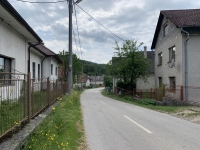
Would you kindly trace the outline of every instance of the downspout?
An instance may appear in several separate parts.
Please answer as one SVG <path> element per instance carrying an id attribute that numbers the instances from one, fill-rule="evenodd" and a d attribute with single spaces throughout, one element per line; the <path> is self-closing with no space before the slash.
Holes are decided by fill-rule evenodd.
<path id="1" fill-rule="evenodd" d="M 181 31 L 182 31 L 187 34 L 187 37 L 185 41 L 184 42 L 185 57 L 185 101 L 188 101 L 188 59 L 187 50 L 187 46 L 188 44 L 187 43 L 189 39 L 190 34 L 181 27 Z"/>
<path id="2" fill-rule="evenodd" d="M 39 41 L 39 43 L 32 45 L 31 44 L 28 48 L 28 74 L 30 71 L 30 48 L 33 47 L 37 46 L 37 45 L 41 44 L 41 41 Z"/>

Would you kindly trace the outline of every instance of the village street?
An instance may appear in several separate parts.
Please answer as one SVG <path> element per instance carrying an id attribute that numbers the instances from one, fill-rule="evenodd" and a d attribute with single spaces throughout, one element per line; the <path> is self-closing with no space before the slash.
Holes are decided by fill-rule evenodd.
<path id="1" fill-rule="evenodd" d="M 200 125 L 189 122 L 166 114 L 150 110 L 126 103 L 121 102 L 105 97 L 101 93 L 101 89 L 93 89 L 87 90 L 81 95 L 81 101 L 83 112 L 84 123 L 89 150 L 199 150 L 200 144 Z"/>

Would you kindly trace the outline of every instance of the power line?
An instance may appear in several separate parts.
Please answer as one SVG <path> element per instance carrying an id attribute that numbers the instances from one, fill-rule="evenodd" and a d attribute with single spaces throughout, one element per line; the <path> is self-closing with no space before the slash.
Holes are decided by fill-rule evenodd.
<path id="1" fill-rule="evenodd" d="M 126 41 L 114 33 L 102 24 L 93 17 L 88 13 L 81 7 L 77 4 L 76 4 L 79 8 L 92 18 L 94 20 L 102 26 L 112 34 L 114 35 L 123 41 Z"/>
<path id="2" fill-rule="evenodd" d="M 50 27 L 51 32 L 52 32 L 55 37 L 57 41 L 59 41 L 56 36 L 56 35 L 52 29 L 51 30 L 51 26 L 46 16 L 45 15 L 45 14 L 42 9 L 42 8 L 38 2 L 38 5 L 40 9 L 42 12 L 42 13 Z M 55 43 L 53 43 L 57 45 L 55 46 L 59 46 Z M 37 0 L 36 1 L 37 3 Z"/>
<path id="3" fill-rule="evenodd" d="M 58 1 L 54 1 L 42 2 L 36 2 L 24 0 L 17 0 L 17 1 L 29 3 L 59 3 L 69 1 L 67 0 Z"/>
<path id="4" fill-rule="evenodd" d="M 35 16 L 27 5 L 28 4 L 24 3 L 30 12 L 37 22 L 42 29 L 44 29 Z M 58 48 L 58 46 L 54 41 L 54 43 Z"/>
<path id="5" fill-rule="evenodd" d="M 75 4 L 74 6 L 75 13 L 76 23 L 77 29 L 79 41 L 79 44 L 81 53 L 82 61 L 83 59 L 81 48 L 80 36 L 79 31 L 77 18 L 76 13 Z"/>

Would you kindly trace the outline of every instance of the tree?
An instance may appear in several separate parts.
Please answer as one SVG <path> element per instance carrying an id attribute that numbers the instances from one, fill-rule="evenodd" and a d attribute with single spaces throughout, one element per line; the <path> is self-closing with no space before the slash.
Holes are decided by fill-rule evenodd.
<path id="1" fill-rule="evenodd" d="M 73 54 L 72 57 L 72 62 L 73 66 L 72 64 L 73 70 L 73 83 L 75 83 L 78 75 L 80 75 L 82 71 L 82 67 L 80 59 L 77 58 L 76 54 Z M 69 53 L 67 52 L 64 53 L 64 56 L 62 52 L 61 53 L 60 51 L 59 56 L 61 59 L 62 61 L 63 59 L 63 65 L 58 67 L 64 67 L 61 69 L 65 70 L 64 73 L 64 81 L 67 81 L 68 79 L 68 67 Z"/>
<path id="2" fill-rule="evenodd" d="M 108 76 L 105 76 L 104 79 L 104 83 L 105 87 L 112 87 L 113 82 L 112 77 Z"/>
<path id="3" fill-rule="evenodd" d="M 147 79 L 149 72 L 150 66 L 150 62 L 147 57 L 146 59 L 143 54 L 139 49 L 140 47 L 143 43 L 140 43 L 137 47 L 137 41 L 131 40 L 126 40 L 121 48 L 116 41 L 116 46 L 114 49 L 116 50 L 115 55 L 112 59 L 106 66 L 106 69 L 109 75 L 111 75 L 116 78 L 120 79 L 124 82 L 130 86 L 128 87 L 132 89 L 138 79 L 143 79 L 141 80 L 147 81 Z"/>

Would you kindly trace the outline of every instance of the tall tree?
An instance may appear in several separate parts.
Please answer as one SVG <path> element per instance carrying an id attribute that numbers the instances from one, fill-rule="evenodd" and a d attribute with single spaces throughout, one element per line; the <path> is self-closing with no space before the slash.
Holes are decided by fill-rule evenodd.
<path id="1" fill-rule="evenodd" d="M 143 54 L 139 49 L 140 47 L 143 43 L 141 43 L 138 45 L 137 46 L 137 41 L 131 40 L 127 40 L 123 43 L 122 47 L 119 47 L 118 43 L 116 41 L 116 46 L 114 49 L 117 51 L 113 53 L 116 55 L 112 58 L 112 59 L 106 66 L 107 71 L 109 75 L 111 75 L 116 78 L 120 79 L 126 83 L 130 85 L 130 88 L 133 88 L 133 86 L 136 82 L 139 79 L 143 79 L 141 80 L 148 81 L 146 80 L 147 78 L 149 73 L 150 65 L 150 61 L 146 58 L 145 58 Z"/>
<path id="2" fill-rule="evenodd" d="M 75 83 L 78 75 L 80 75 L 82 70 L 82 67 L 80 59 L 75 55 L 77 54 L 73 54 L 72 59 L 73 59 L 72 62 L 73 66 L 72 64 L 73 72 L 73 83 Z M 59 56 L 61 59 L 62 61 L 63 59 L 63 65 L 59 67 L 63 67 L 64 73 L 64 80 L 67 81 L 68 77 L 68 67 L 69 53 L 67 52 L 64 53 L 64 56 L 62 51 L 61 53 L 60 51 Z"/>

